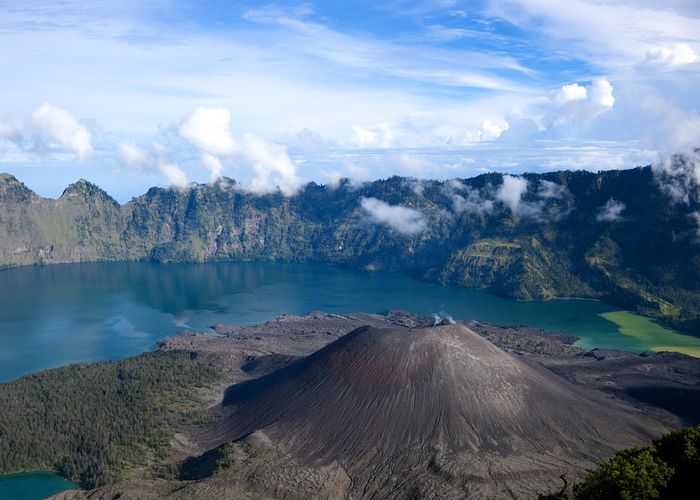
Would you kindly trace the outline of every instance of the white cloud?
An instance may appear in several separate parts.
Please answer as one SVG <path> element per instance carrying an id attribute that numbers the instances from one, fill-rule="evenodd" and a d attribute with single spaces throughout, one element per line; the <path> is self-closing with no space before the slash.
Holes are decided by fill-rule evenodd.
<path id="1" fill-rule="evenodd" d="M 658 40 L 674 42 L 697 40 L 700 26 L 696 2 L 663 2 L 636 0 L 568 0 L 564 8 L 559 0 L 500 0 L 489 2 L 487 13 L 507 20 L 524 30 L 536 30 L 549 40 L 555 50 L 560 50 L 565 43 L 565 51 L 600 68 L 617 69 L 622 65 L 636 64 L 645 52 L 659 45 Z"/>
<path id="2" fill-rule="evenodd" d="M 518 215 L 521 212 L 522 200 L 523 195 L 528 191 L 528 182 L 525 178 L 508 175 L 503 175 L 503 182 L 496 194 L 496 198 L 506 205 L 514 215 Z"/>
<path id="3" fill-rule="evenodd" d="M 32 113 L 30 120 L 33 126 L 48 140 L 56 143 L 65 149 L 76 153 L 80 159 L 85 159 L 93 153 L 93 148 L 91 142 L 91 135 L 85 126 L 79 123 L 69 112 L 62 108 L 53 106 L 48 103 L 44 103 Z"/>
<path id="4" fill-rule="evenodd" d="M 420 177 L 426 177 L 429 173 L 435 169 L 436 165 L 423 158 L 403 152 L 404 153 L 394 154 L 389 157 L 389 162 L 403 175 L 408 175 Z"/>
<path id="5" fill-rule="evenodd" d="M 466 133 L 462 142 L 462 145 L 470 145 L 479 142 L 484 142 L 496 140 L 509 128 L 509 124 L 506 121 L 501 124 L 496 123 L 490 120 L 483 121 L 479 130 Z"/>
<path id="6" fill-rule="evenodd" d="M 600 78 L 593 80 L 590 90 L 590 95 L 589 97 L 592 104 L 601 113 L 612 109 L 615 103 L 615 98 L 613 94 L 613 88 L 609 81 L 603 78 Z"/>
<path id="7" fill-rule="evenodd" d="M 314 155 L 328 153 L 334 150 L 338 147 L 334 142 L 326 138 L 319 133 L 315 131 L 306 128 L 291 134 L 284 134 L 282 142 L 286 144 L 292 151 L 298 151 Z"/>
<path id="8" fill-rule="evenodd" d="M 668 155 L 678 153 L 693 152 L 700 144 L 700 115 L 694 110 L 684 110 L 667 99 L 655 94 L 649 94 L 644 97 L 638 105 L 643 112 L 644 125 L 646 134 L 645 140 L 658 151 L 662 154 Z"/>
<path id="9" fill-rule="evenodd" d="M 563 185 L 553 182 L 545 180 L 540 180 L 538 189 L 537 193 L 541 198 L 550 199 L 561 199 L 565 197 L 569 192 L 567 187 Z"/>
<path id="10" fill-rule="evenodd" d="M 699 59 L 692 47 L 685 43 L 681 43 L 670 47 L 659 47 L 648 50 L 644 61 L 644 65 L 658 68 L 664 70 L 671 70 L 683 66 L 697 62 Z"/>
<path id="11" fill-rule="evenodd" d="M 445 183 L 444 188 L 446 193 L 450 198 L 452 202 L 452 209 L 455 214 L 460 214 L 465 212 L 470 213 L 488 213 L 493 211 L 494 205 L 492 200 L 484 199 L 477 190 L 464 185 L 459 181 L 455 179 Z"/>
<path id="12" fill-rule="evenodd" d="M 217 108 L 197 107 L 194 111 L 179 127 L 179 134 L 201 152 L 213 155 L 233 155 L 236 151 L 236 143 L 232 137 L 230 128 L 231 112 L 225 108 Z"/>
<path id="13" fill-rule="evenodd" d="M 376 141 L 377 135 L 376 133 L 370 130 L 354 125 L 353 124 L 352 128 L 354 136 L 353 139 L 356 144 L 360 147 L 365 147 L 372 144 Z"/>
<path id="14" fill-rule="evenodd" d="M 0 122 L 0 139 L 4 139 L 16 142 L 20 140 L 21 136 L 22 126 L 17 124 L 13 125 L 8 123 Z"/>
<path id="15" fill-rule="evenodd" d="M 360 148 L 390 148 L 393 144 L 394 135 L 388 124 L 384 123 L 380 123 L 375 125 L 365 127 L 361 127 L 356 125 L 352 125 L 353 134 L 353 138 L 352 142 Z"/>
<path id="16" fill-rule="evenodd" d="M 268 142 L 263 138 L 254 134 L 246 133 L 243 138 L 242 151 L 243 156 L 251 163 L 255 174 L 250 187 L 253 192 L 262 193 L 273 191 L 278 188 L 285 196 L 290 196 L 296 193 L 303 182 L 296 174 L 296 167 L 288 155 L 285 147 L 280 145 Z"/>
<path id="17" fill-rule="evenodd" d="M 320 173 L 326 180 L 326 185 L 332 189 L 335 189 L 339 187 L 342 179 L 343 179 L 343 173 L 337 170 L 330 171 L 325 171 Z"/>
<path id="18" fill-rule="evenodd" d="M 211 108 L 199 107 L 179 126 L 178 133 L 202 154 L 202 164 L 209 172 L 212 182 L 220 177 L 224 168 L 221 157 L 239 158 L 251 166 L 253 175 L 247 190 L 257 193 L 268 193 L 278 189 L 287 196 L 295 194 L 303 182 L 296 172 L 296 167 L 288 154 L 285 146 L 269 142 L 264 138 L 252 133 L 245 133 L 240 142 L 235 140 L 230 130 L 231 112 L 225 108 Z"/>
<path id="19" fill-rule="evenodd" d="M 529 183 L 525 178 L 516 176 L 507 175 L 503 175 L 503 182 L 496 193 L 496 199 L 508 207 L 514 216 L 523 217 L 528 217 L 536 219 L 542 219 L 546 217 L 556 219 L 567 213 L 555 207 L 545 213 L 545 202 L 546 198 L 542 200 L 529 202 L 523 200 L 524 195 L 526 194 L 529 188 Z"/>
<path id="20" fill-rule="evenodd" d="M 588 98 L 588 92 L 586 88 L 576 83 L 568 84 L 562 85 L 560 89 L 554 94 L 554 100 L 559 104 L 563 104 L 568 102 L 584 100 Z"/>
<path id="21" fill-rule="evenodd" d="M 554 94 L 552 101 L 556 105 L 551 114 L 551 120 L 555 126 L 585 123 L 590 122 L 600 115 L 613 109 L 615 102 L 613 87 L 607 79 L 599 78 L 592 81 L 590 87 L 583 87 L 576 84 L 564 85 Z"/>
<path id="22" fill-rule="evenodd" d="M 688 204 L 692 201 L 700 201 L 700 154 L 696 152 L 691 152 L 684 154 L 677 154 L 666 157 L 652 164 L 655 179 L 661 190 L 669 196 L 675 202 Z"/>
<path id="23" fill-rule="evenodd" d="M 488 53 L 477 51 L 460 51 L 459 57 L 446 58 L 444 52 L 427 47 L 421 47 L 414 44 L 400 44 L 368 37 L 354 36 L 332 30 L 328 26 L 304 19 L 308 12 L 302 14 L 286 11 L 277 7 L 265 7 L 247 13 L 244 17 L 249 20 L 281 27 L 284 35 L 289 39 L 292 50 L 303 53 L 305 57 L 316 57 L 325 67 L 343 67 L 347 69 L 361 69 L 364 75 L 382 75 L 412 80 L 450 85 L 505 90 L 519 88 L 516 83 L 487 70 L 502 69 L 532 74 L 532 70 L 524 67 L 512 58 L 499 53 Z"/>
<path id="24" fill-rule="evenodd" d="M 203 153 L 202 158 L 202 163 L 205 168 L 210 172 L 210 179 L 212 182 L 218 179 L 222 174 L 224 168 L 222 163 L 220 159 L 215 156 L 208 153 Z"/>
<path id="25" fill-rule="evenodd" d="M 610 198 L 603 206 L 599 208 L 598 213 L 596 216 L 596 220 L 600 221 L 609 222 L 613 222 L 618 221 L 622 219 L 622 212 L 625 210 L 626 206 L 623 202 L 618 201 L 612 198 Z"/>
<path id="26" fill-rule="evenodd" d="M 148 163 L 149 157 L 147 152 L 130 142 L 123 142 L 118 145 L 117 157 L 126 167 L 137 169 L 141 169 Z"/>
<path id="27" fill-rule="evenodd" d="M 383 224 L 400 233 L 406 235 L 415 235 L 424 231 L 427 227 L 427 222 L 424 215 L 421 211 L 400 206 L 393 206 L 386 203 L 375 198 L 362 198 L 361 203 L 362 208 L 367 212 L 373 222 Z"/>
<path id="28" fill-rule="evenodd" d="M 422 197 L 424 196 L 425 188 L 426 181 L 419 179 L 414 179 L 410 181 L 410 186 L 412 191 L 418 196 Z"/>
<path id="29" fill-rule="evenodd" d="M 182 189 L 188 187 L 190 184 L 184 171 L 175 164 L 174 163 L 158 162 L 158 168 L 167 179 L 170 186 Z"/>
<path id="30" fill-rule="evenodd" d="M 352 180 L 354 185 L 357 186 L 372 179 L 372 173 L 369 168 L 352 161 L 347 160 L 344 164 L 345 168 L 348 173 L 349 178 Z"/>
<path id="31" fill-rule="evenodd" d="M 439 25 L 432 25 L 427 27 L 426 32 L 426 36 L 430 41 L 447 42 L 463 39 L 475 38 L 489 36 L 488 32 L 479 31 L 461 28 L 455 28 Z"/>

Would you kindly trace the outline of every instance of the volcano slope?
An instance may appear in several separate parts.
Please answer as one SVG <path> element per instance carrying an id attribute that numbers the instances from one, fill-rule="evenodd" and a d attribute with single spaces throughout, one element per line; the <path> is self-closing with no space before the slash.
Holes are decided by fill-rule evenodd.
<path id="1" fill-rule="evenodd" d="M 659 425 L 600 396 L 569 384 L 544 368 L 531 365 L 489 343 L 462 324 L 426 328 L 359 328 L 315 353 L 273 374 L 229 388 L 224 399 L 224 415 L 220 424 L 199 438 L 212 447 L 254 436 L 274 450 L 278 458 L 266 461 L 265 481 L 259 481 L 260 493 L 282 494 L 302 494 L 289 479 L 303 477 L 301 470 L 325 470 L 326 480 L 335 477 L 334 491 L 353 497 L 377 496 L 466 497 L 531 496 L 557 485 L 562 470 L 578 471 L 620 448 L 651 440 L 661 432 Z"/>
<path id="2" fill-rule="evenodd" d="M 207 453 L 185 462 L 183 468 L 192 479 L 214 473 L 211 477 L 193 481 L 138 481 L 81 492 L 65 493 L 65 498 L 337 498 L 533 498 L 541 493 L 560 489 L 562 472 L 571 480 L 579 476 L 597 460 L 611 456 L 619 448 L 648 443 L 665 429 L 661 421 L 620 400 L 569 382 L 543 367 L 497 347 L 462 324 L 422 328 L 361 326 L 319 350 L 265 376 L 230 386 L 217 412 L 218 420 L 192 437 Z"/>

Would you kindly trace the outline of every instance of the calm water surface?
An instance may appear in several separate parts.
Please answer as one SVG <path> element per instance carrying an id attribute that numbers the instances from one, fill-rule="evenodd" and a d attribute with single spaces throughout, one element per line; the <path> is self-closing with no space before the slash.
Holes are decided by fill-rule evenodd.
<path id="1" fill-rule="evenodd" d="M 46 472 L 28 472 L 18 474 L 0 475 L 0 499 L 5 500 L 39 500 L 68 489 L 76 489 L 77 485 L 69 482 L 54 473 Z"/>
<path id="2" fill-rule="evenodd" d="M 614 322 L 601 316 L 617 309 L 601 302 L 585 300 L 520 301 L 499 298 L 483 292 L 422 282 L 400 274 L 384 273 L 363 273 L 325 265 L 223 262 L 199 264 L 100 263 L 24 267 L 0 271 L 0 380 L 9 380 L 31 372 L 73 362 L 120 358 L 137 354 L 152 348 L 156 340 L 183 331 L 203 330 L 216 323 L 246 325 L 272 319 L 282 314 L 302 314 L 317 310 L 342 313 L 355 311 L 382 312 L 395 307 L 421 314 L 445 312 L 458 319 L 474 319 L 502 324 L 525 324 L 555 331 L 564 330 L 581 337 L 584 347 L 610 347 L 640 352 L 651 348 L 645 337 L 622 334 Z M 680 336 L 683 340 L 700 341 L 689 336 Z"/>

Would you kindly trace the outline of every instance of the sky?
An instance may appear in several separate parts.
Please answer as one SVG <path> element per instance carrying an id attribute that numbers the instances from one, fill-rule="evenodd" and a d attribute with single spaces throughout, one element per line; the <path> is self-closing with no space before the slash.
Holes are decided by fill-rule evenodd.
<path id="1" fill-rule="evenodd" d="M 14 175 L 41 195 L 55 197 L 70 183 L 85 177 L 124 202 L 154 186 L 186 187 L 192 182 L 215 182 L 221 175 L 236 179 L 245 190 L 294 194 L 305 181 L 333 184 L 344 176 L 363 181 L 395 175 L 442 179 L 470 177 L 490 170 L 513 174 L 567 169 L 606 170 L 663 162 L 671 154 L 700 148 L 700 3 L 695 0 L 575 0 L 411 1 L 405 0 L 289 3 L 210 1 L 45 1 L 0 0 L 0 170 Z"/>

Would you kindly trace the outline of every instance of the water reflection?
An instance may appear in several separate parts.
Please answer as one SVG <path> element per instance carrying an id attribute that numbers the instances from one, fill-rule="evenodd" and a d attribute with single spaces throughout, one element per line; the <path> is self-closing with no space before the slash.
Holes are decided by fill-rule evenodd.
<path id="1" fill-rule="evenodd" d="M 29 372 L 72 362 L 125 357 L 150 349 L 156 340 L 183 330 L 203 330 L 216 323 L 251 324 L 271 319 L 283 314 L 303 314 L 316 310 L 341 313 L 354 311 L 383 312 L 395 307 L 427 315 L 444 311 L 458 319 L 475 319 L 503 324 L 525 324 L 553 330 L 565 330 L 584 338 L 587 347 L 599 346 L 641 351 L 650 348 L 644 338 L 621 334 L 614 323 L 599 315 L 616 310 L 600 302 L 576 300 L 525 302 L 498 298 L 482 292 L 422 282 L 400 274 L 380 273 L 367 274 L 326 265 L 224 262 L 199 264 L 162 264 L 133 262 L 80 264 L 27 267 L 0 271 L 0 380 L 7 380 Z"/>

